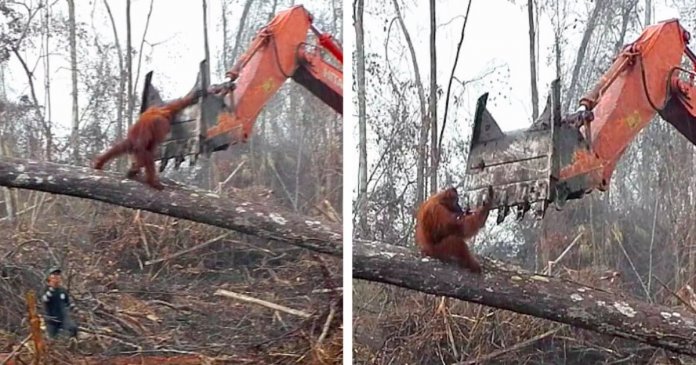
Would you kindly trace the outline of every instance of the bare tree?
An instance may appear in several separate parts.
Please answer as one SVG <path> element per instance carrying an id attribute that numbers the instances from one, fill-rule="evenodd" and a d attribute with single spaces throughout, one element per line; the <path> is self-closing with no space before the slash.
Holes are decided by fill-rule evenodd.
<path id="1" fill-rule="evenodd" d="M 358 206 L 359 227 L 364 235 L 367 231 L 367 164 L 366 99 L 365 80 L 364 29 L 363 22 L 364 0 L 356 0 L 354 3 L 354 25 L 356 33 L 356 54 L 355 63 L 357 71 L 358 103 L 359 143 L 359 173 L 358 194 L 357 198 Z"/>
<path id="2" fill-rule="evenodd" d="M 206 0 L 202 0 L 202 4 L 203 22 L 204 32 L 203 37 L 204 45 L 205 59 L 209 61 L 210 59 L 210 53 L 208 35 L 207 7 L 207 3 Z M 210 76 L 210 66 L 208 63 L 205 71 L 207 75 L 205 75 L 209 80 Z"/>
<path id="3" fill-rule="evenodd" d="M 230 61 L 228 61 L 229 46 L 228 39 L 228 34 L 227 11 L 227 0 L 221 0 L 222 12 L 221 10 L 222 26 L 222 39 L 223 43 L 222 52 L 222 60 L 223 74 L 229 67 Z"/>
<path id="4" fill-rule="evenodd" d="M 4 202 L 6 213 L 7 220 L 10 222 L 14 222 L 16 215 L 16 207 L 15 200 L 13 194 L 13 192 L 10 188 L 4 187 L 2 189 L 3 194 L 2 195 Z M 8 149 L 6 143 L 4 133 L 0 132 L 0 158 L 8 156 L 9 147 Z M 0 115 L 2 114 L 0 109 Z M 0 102 L 2 102 L 1 98 Z"/>
<path id="5" fill-rule="evenodd" d="M 399 23 L 407 43 L 414 69 L 414 73 L 417 90 L 420 103 L 419 105 L 420 109 L 421 124 L 420 135 L 418 145 L 418 154 L 416 186 L 416 197 L 415 206 L 419 205 L 424 199 L 425 187 L 425 177 L 427 146 L 427 140 L 429 124 L 426 112 L 426 106 L 425 94 L 423 86 L 412 40 L 403 20 L 398 4 L 396 0 L 392 0 L 395 11 L 397 15 L 397 19 Z"/>
<path id="6" fill-rule="evenodd" d="M 117 141 L 123 139 L 123 122 L 124 102 L 125 80 L 125 70 L 122 50 L 119 39 L 116 24 L 113 17 L 111 9 L 107 0 L 104 0 L 104 4 L 107 10 L 111 24 L 117 53 L 119 62 L 118 64 L 119 70 L 117 104 L 117 113 L 116 136 Z M 119 159 L 118 164 L 119 168 L 123 166 L 123 161 Z"/>
<path id="7" fill-rule="evenodd" d="M 44 53 L 45 57 L 42 57 L 44 65 L 45 75 L 51 75 L 50 60 L 50 49 L 51 27 L 50 19 L 51 9 L 48 3 L 48 0 L 45 1 L 44 8 L 44 23 L 43 27 L 44 37 Z M 51 113 L 52 113 L 51 102 L 51 78 L 47 76 L 44 79 L 44 89 L 45 115 L 45 119 L 50 122 L 52 118 Z"/>
<path id="8" fill-rule="evenodd" d="M 254 0 L 247 0 L 245 3 L 240 20 L 239 28 L 237 33 L 233 50 L 230 59 L 231 64 L 234 64 L 238 55 L 242 38 L 250 8 Z"/>
<path id="9" fill-rule="evenodd" d="M 437 188 L 437 180 L 439 156 L 438 146 L 437 121 L 437 68 L 436 45 L 436 7 L 435 0 L 430 0 L 430 64 L 430 101 L 429 105 L 430 109 L 431 155 L 430 178 L 430 194 L 436 193 Z"/>
<path id="10" fill-rule="evenodd" d="M 72 91 L 72 114 L 71 133 L 72 157 L 73 163 L 78 164 L 80 160 L 79 155 L 80 148 L 79 143 L 79 120 L 78 97 L 78 82 L 77 59 L 75 5 L 74 0 L 67 0 L 69 11 L 69 36 L 70 56 Z M 50 77 L 48 74 L 46 77 Z"/>
<path id="11" fill-rule="evenodd" d="M 204 71 L 208 80 L 210 80 L 210 52 L 208 36 L 207 2 L 206 0 L 202 0 L 203 26 L 203 36 L 205 60 L 207 60 L 206 67 Z M 203 186 L 205 186 L 210 189 L 217 185 L 219 178 L 216 177 L 215 171 L 214 156 L 210 156 L 209 158 L 205 158 L 201 160 L 201 164 L 202 168 L 205 173 L 203 174 L 205 181 Z"/>
<path id="12" fill-rule="evenodd" d="M 13 223 L 15 217 L 16 208 L 15 210 L 14 198 L 12 190 L 6 187 L 2 187 L 2 196 L 4 201 L 6 213 L 9 221 Z M 4 74 L 5 66 L 5 62 L 0 62 L 0 120 L 8 120 L 4 116 L 6 107 L 4 105 L 7 101 L 5 89 L 5 79 Z M 7 155 L 6 151 L 10 151 L 7 147 L 4 128 L 0 128 L 0 157 L 3 157 Z M 2 123 L 0 123 L 0 127 L 4 127 Z"/>
<path id="13" fill-rule="evenodd" d="M 126 38 L 127 36 L 126 55 L 127 83 L 127 122 L 129 129 L 133 122 L 134 97 L 133 82 L 132 55 L 131 16 L 131 0 L 126 0 L 126 17 L 127 31 Z"/>
<path id="14" fill-rule="evenodd" d="M 38 102 L 38 98 L 36 94 L 36 88 L 33 79 L 33 75 L 26 61 L 22 56 L 18 48 L 14 47 L 12 51 L 19 61 L 28 79 L 31 98 L 36 118 L 43 130 L 44 136 L 46 140 L 45 158 L 50 161 L 52 158 L 53 144 L 51 122 L 46 120 L 43 112 L 42 112 L 40 103 Z"/>
<path id="15" fill-rule="evenodd" d="M 530 63 L 532 103 L 532 114 L 533 120 L 537 119 L 539 113 L 538 106 L 537 74 L 536 59 L 536 48 L 535 44 L 536 38 L 534 12 L 534 0 L 527 0 L 527 6 L 529 29 L 529 37 Z"/>
<path id="16" fill-rule="evenodd" d="M 638 3 L 638 0 L 628 0 L 621 8 L 621 26 L 619 36 L 615 45 L 614 50 L 614 54 L 617 54 L 621 49 L 624 44 L 625 37 L 628 29 L 630 18 L 633 13 L 634 9 Z M 646 12 L 646 16 L 648 15 Z"/>
<path id="17" fill-rule="evenodd" d="M 571 77 L 570 85 L 568 89 L 564 104 L 564 110 L 568 110 L 572 101 L 575 96 L 575 90 L 578 83 L 578 79 L 580 75 L 580 71 L 584 63 L 587 49 L 592 35 L 597 25 L 605 3 L 597 0 L 590 15 L 589 15 L 586 27 L 579 47 L 577 53 L 574 66 Z"/>
<path id="18" fill-rule="evenodd" d="M 454 79 L 454 75 L 459 58 L 461 49 L 463 43 L 464 37 L 472 0 L 470 0 L 467 7 L 458 44 L 454 62 L 452 68 L 449 80 L 446 94 L 445 99 L 445 108 L 444 112 L 443 121 L 438 142 L 438 151 L 442 151 L 442 142 L 448 114 L 449 108 L 449 102 L 451 93 L 452 83 Z M 440 155 L 438 152 L 438 162 Z"/>
<path id="19" fill-rule="evenodd" d="M 138 59 L 135 76 L 134 83 L 136 86 L 139 79 L 141 67 L 143 53 L 146 38 L 153 10 L 154 0 L 150 0 L 149 10 L 147 15 L 144 29 L 143 34 L 141 38 L 141 42 L 138 51 Z M 132 93 L 135 94 L 135 91 Z"/>

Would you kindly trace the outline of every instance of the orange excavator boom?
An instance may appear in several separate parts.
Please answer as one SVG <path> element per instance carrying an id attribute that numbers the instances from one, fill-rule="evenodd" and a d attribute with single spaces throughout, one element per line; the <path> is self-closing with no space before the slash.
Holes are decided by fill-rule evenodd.
<path id="1" fill-rule="evenodd" d="M 645 126 L 658 114 L 696 145 L 696 88 L 694 82 L 696 63 L 696 56 L 687 46 L 690 36 L 675 18 L 647 27 L 636 41 L 624 47 L 609 69 L 589 92 L 580 99 L 578 112 L 561 116 L 560 85 L 558 80 L 553 82 L 545 110 L 529 129 L 503 133 L 486 107 L 487 93 L 479 99 L 473 127 L 464 192 L 470 203 L 478 204 L 490 184 L 494 187 L 496 204 L 500 211 L 498 221 L 502 221 L 512 207 L 516 208 L 520 218 L 531 208 L 542 218 L 549 203 L 554 202 L 558 208 L 568 199 L 578 199 L 595 189 L 606 190 L 617 163 L 628 146 Z M 691 63 L 691 70 L 682 67 L 682 63 Z"/>
<path id="2" fill-rule="evenodd" d="M 340 47 L 329 34 L 321 32 L 313 23 L 313 16 L 301 4 L 280 12 L 258 32 L 247 49 L 238 59 L 231 69 L 226 72 L 227 81 L 218 85 L 208 85 L 206 61 L 202 62 L 195 88 L 201 88 L 208 91 L 199 103 L 188 108 L 178 115 L 172 126 L 171 134 L 161 147 L 160 170 L 165 168 L 169 159 L 175 159 L 176 168 L 189 154 L 193 164 L 199 154 L 223 150 L 233 144 L 246 142 L 250 136 L 256 119 L 267 103 L 287 80 L 291 79 L 307 88 L 310 92 L 338 113 L 342 114 L 343 94 L 342 52 Z M 146 78 L 141 112 L 148 107 L 162 102 L 158 92 L 151 84 L 151 72 Z M 309 41 L 310 33 L 316 36 L 316 42 Z M 328 58 L 323 50 L 328 51 Z"/>

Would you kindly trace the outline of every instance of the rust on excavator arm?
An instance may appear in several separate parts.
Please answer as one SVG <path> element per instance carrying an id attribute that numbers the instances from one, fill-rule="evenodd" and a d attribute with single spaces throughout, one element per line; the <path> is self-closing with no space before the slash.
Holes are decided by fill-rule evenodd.
<path id="1" fill-rule="evenodd" d="M 223 133 L 228 134 L 233 143 L 246 141 L 250 134 L 255 119 L 268 101 L 288 78 L 292 78 L 304 86 L 339 113 L 342 114 L 342 71 L 322 59 L 315 48 L 305 43 L 312 21 L 312 15 L 302 6 L 295 6 L 278 14 L 274 19 L 257 34 L 250 47 L 227 73 L 228 78 L 236 82 L 235 90 L 224 95 L 225 104 L 230 107 L 219 115 L 217 125 L 208 131 L 208 138 L 213 138 Z"/>
<path id="2" fill-rule="evenodd" d="M 549 203 L 554 202 L 559 208 L 568 199 L 578 199 L 595 189 L 602 191 L 606 190 L 617 163 L 628 146 L 657 114 L 673 126 L 692 143 L 696 144 L 696 88 L 694 83 L 695 73 L 682 67 L 683 60 L 689 61 L 693 70 L 696 66 L 696 58 L 687 46 L 690 36 L 675 18 L 646 28 L 636 41 L 624 47 L 609 69 L 589 92 L 580 99 L 580 111 L 560 117 L 560 89 L 558 80 L 553 83 L 546 110 L 530 129 L 503 133 L 489 112 L 485 109 L 486 95 L 480 97 L 474 122 L 464 193 L 476 205 L 488 185 L 494 186 L 500 223 L 511 207 L 517 208 L 520 218 L 534 204 L 538 217 L 542 217 Z"/>
<path id="3" fill-rule="evenodd" d="M 583 175 L 587 176 L 587 188 L 605 190 L 617 163 L 624 151 L 637 135 L 654 117 L 658 113 L 694 143 L 693 134 L 688 131 L 696 128 L 696 113 L 689 105 L 690 101 L 696 94 L 693 87 L 688 81 L 680 79 L 681 65 L 689 36 L 676 19 L 649 26 L 635 42 L 624 48 L 610 69 L 590 93 L 584 96 L 579 103 L 593 112 L 594 120 L 586 125 L 579 127 L 584 137 L 590 141 L 591 149 L 594 154 L 587 164 L 577 161 L 561 167 L 560 180 L 567 180 Z"/>
<path id="4" fill-rule="evenodd" d="M 207 60 L 202 62 L 194 89 L 199 88 L 207 90 L 199 103 L 183 110 L 173 121 L 171 133 L 162 145 L 160 156 L 160 172 L 166 167 L 168 160 L 174 159 L 176 168 L 188 155 L 193 165 L 199 155 L 226 149 L 231 145 L 246 142 L 250 136 L 256 119 L 264 107 L 288 79 L 293 79 L 342 116 L 343 95 L 342 50 L 330 35 L 321 32 L 313 23 L 313 16 L 300 4 L 279 13 L 257 33 L 250 45 L 226 74 L 228 81 L 217 85 L 210 85 L 207 76 Z M 148 73 L 145 82 L 141 112 L 147 108 L 163 103 L 159 93 L 151 84 L 152 73 Z M 308 38 L 310 31 L 316 36 L 316 41 L 310 42 Z M 325 59 L 322 49 L 328 52 L 329 60 Z"/>

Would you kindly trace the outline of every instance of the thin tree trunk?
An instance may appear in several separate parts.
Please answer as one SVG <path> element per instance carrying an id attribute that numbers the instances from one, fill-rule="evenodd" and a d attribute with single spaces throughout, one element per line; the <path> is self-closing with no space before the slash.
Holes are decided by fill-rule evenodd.
<path id="1" fill-rule="evenodd" d="M 51 52 L 49 47 L 50 31 L 50 6 L 46 0 L 45 8 L 45 18 L 44 31 L 46 36 L 45 40 L 44 63 L 46 70 L 44 81 L 44 106 L 45 110 L 44 115 L 44 127 L 46 130 L 46 159 L 50 162 L 53 148 L 53 134 L 51 131 L 51 78 L 49 77 L 51 68 Z M 71 22 L 71 32 L 74 32 L 75 18 L 74 13 Z M 73 114 L 76 115 L 75 110 L 73 110 Z"/>
<path id="2" fill-rule="evenodd" d="M 116 136 L 116 140 L 121 140 L 123 137 L 123 120 L 124 104 L 125 82 L 125 71 L 124 66 L 123 51 L 120 44 L 117 28 L 108 1 L 104 0 L 104 4 L 107 10 L 110 20 L 115 41 L 116 49 L 118 57 L 119 77 L 118 93 L 117 98 L 117 113 Z M 119 170 L 121 170 L 125 164 L 125 159 L 118 159 L 117 164 Z"/>
<path id="3" fill-rule="evenodd" d="M 650 0 L 646 0 L 645 18 L 645 22 L 644 26 L 646 27 L 652 23 L 652 1 Z"/>
<path id="4" fill-rule="evenodd" d="M 5 75 L 5 62 L 0 62 L 0 101 L 5 101 L 7 97 L 6 96 Z"/>
<path id="5" fill-rule="evenodd" d="M 79 120 L 77 72 L 76 37 L 75 0 L 67 0 L 69 11 L 69 35 L 70 57 L 72 89 L 72 115 L 71 134 L 72 156 L 72 160 L 74 164 L 80 164 L 79 127 Z"/>
<path id="6" fill-rule="evenodd" d="M 554 42 L 555 60 L 555 64 L 556 78 L 560 78 L 562 74 L 561 64 L 562 54 L 560 46 L 560 36 L 557 32 L 554 36 L 555 38 Z"/>
<path id="7" fill-rule="evenodd" d="M 442 142 L 447 119 L 451 89 L 452 83 L 454 79 L 454 75 L 459 58 L 460 53 L 464 38 L 466 26 L 468 21 L 469 12 L 471 7 L 472 0 L 470 0 L 467 7 L 462 28 L 460 37 L 455 56 L 454 64 L 453 65 L 448 83 L 447 91 L 445 101 L 445 108 L 444 112 L 443 121 L 438 142 L 438 151 L 441 151 L 442 147 Z M 439 153 L 438 155 L 438 164 L 439 162 Z"/>
<path id="8" fill-rule="evenodd" d="M 628 2 L 622 9 L 622 19 L 621 28 L 620 32 L 619 37 L 615 45 L 614 54 L 618 54 L 622 47 L 624 43 L 625 37 L 627 31 L 628 25 L 633 8 L 638 4 L 638 0 L 633 0 Z"/>
<path id="9" fill-rule="evenodd" d="M 273 4 L 271 10 L 271 11 L 269 14 L 268 21 L 266 22 L 270 22 L 273 18 L 275 15 L 277 8 L 278 0 L 273 0 Z"/>
<path id="10" fill-rule="evenodd" d="M 134 97 L 133 82 L 132 63 L 131 20 L 131 0 L 126 0 L 126 13 L 127 35 L 126 57 L 127 79 L 127 118 L 128 127 L 129 129 L 133 122 Z"/>
<path id="11" fill-rule="evenodd" d="M 303 151 L 305 135 L 305 120 L 302 121 L 299 126 L 300 132 L 298 147 L 296 168 L 295 175 L 295 189 L 293 201 L 293 208 L 295 212 L 298 212 L 300 191 L 300 176 L 302 171 L 301 168 L 302 155 Z"/>
<path id="12" fill-rule="evenodd" d="M 134 84 L 137 85 L 139 79 L 144 45 L 149 26 L 150 21 L 153 9 L 154 0 L 150 0 L 149 10 L 146 19 L 145 26 L 141 40 L 138 52 L 138 59 L 135 76 L 134 80 L 135 80 Z M 135 91 L 133 91 L 133 97 L 135 97 Z M 133 98 L 133 103 L 135 100 Z"/>
<path id="13" fill-rule="evenodd" d="M 364 0 L 355 0 L 354 7 L 355 11 L 354 16 L 354 25 L 356 33 L 356 66 L 358 94 L 359 140 L 359 181 L 357 203 L 358 201 L 358 207 L 359 226 L 362 238 L 368 233 L 367 219 L 367 160 L 366 111 L 365 58 L 364 29 L 363 17 L 364 11 Z"/>
<path id="14" fill-rule="evenodd" d="M 35 115 L 42 128 L 46 138 L 46 147 L 45 156 L 46 160 L 50 161 L 52 156 L 51 152 L 52 150 L 52 134 L 50 121 L 46 121 L 41 109 L 36 93 L 36 89 L 33 80 L 34 79 L 32 73 L 23 57 L 20 55 L 19 51 L 16 47 L 12 47 L 12 51 L 19 61 L 26 75 L 28 80 L 31 98 Z M 34 149 L 30 149 L 31 152 Z"/>
<path id="15" fill-rule="evenodd" d="M 414 73 L 420 105 L 421 127 L 418 148 L 419 153 L 417 166 L 416 197 L 415 205 L 418 206 L 424 200 L 425 184 L 425 178 L 427 146 L 427 138 L 429 129 L 429 125 L 426 110 L 426 103 L 424 90 L 412 41 L 406 28 L 396 0 L 392 0 L 397 16 L 400 25 L 407 43 L 410 53 L 414 69 Z"/>
<path id="16" fill-rule="evenodd" d="M 430 35 L 430 74 L 430 101 L 429 105 L 430 109 L 431 154 L 430 183 L 430 193 L 434 194 L 438 188 L 437 180 L 439 160 L 438 140 L 437 117 L 437 68 L 436 45 L 436 7 L 435 0 L 430 0 L 430 26 L 431 30 Z"/>
<path id="17" fill-rule="evenodd" d="M 207 0 L 202 0 L 203 23 L 204 37 L 203 41 L 204 43 L 204 56 L 207 61 L 205 70 L 204 71 L 208 80 L 210 80 L 210 52 L 208 36 L 207 7 Z M 212 154 L 209 158 L 205 158 L 201 160 L 201 165 L 204 178 L 204 186 L 211 190 L 217 185 L 218 181 L 215 179 L 213 165 L 214 158 Z"/>
<path id="18" fill-rule="evenodd" d="M 4 202 L 6 213 L 7 220 L 11 223 L 15 222 L 16 212 L 16 207 L 11 188 L 3 187 L 2 189 Z M 5 157 L 5 156 L 9 157 L 9 149 L 5 140 L 5 137 L 3 133 L 0 133 L 0 158 Z"/>
<path id="19" fill-rule="evenodd" d="M 332 14 L 333 28 L 336 33 L 339 33 L 339 31 L 342 31 L 341 24 L 339 21 L 336 10 L 337 9 L 336 4 L 336 0 L 331 0 L 332 10 Z M 341 5 L 342 7 L 342 1 L 341 3 L 340 1 Z"/>
<path id="20" fill-rule="evenodd" d="M 534 14 L 534 0 L 528 0 L 527 5 L 528 14 L 529 32 L 530 67 L 531 79 L 532 114 L 533 120 L 537 119 L 539 113 L 538 102 L 537 75 L 536 62 L 536 48 L 535 44 L 536 38 Z"/>
<path id="21" fill-rule="evenodd" d="M 222 10 L 222 24 L 223 48 L 222 52 L 223 74 L 229 69 L 230 65 L 228 54 L 229 54 L 228 34 L 227 11 L 227 0 L 221 0 Z"/>
<path id="22" fill-rule="evenodd" d="M 44 55 L 45 75 L 51 75 L 50 60 L 50 48 L 49 44 L 50 36 L 50 7 L 47 0 L 46 0 L 45 7 L 45 22 L 44 26 L 45 36 L 45 48 Z M 45 118 L 49 123 L 52 119 L 51 94 L 50 88 L 50 84 L 51 78 L 47 76 L 44 77 L 45 83 L 44 82 L 45 96 Z"/>
<path id="23" fill-rule="evenodd" d="M 9 223 L 14 221 L 16 214 L 16 206 L 12 192 L 12 190 L 6 187 L 2 187 L 2 194 Z M 5 78 L 4 74 L 5 64 L 4 62 L 0 62 L 0 105 L 6 101 L 6 97 Z M 8 156 L 10 151 L 5 140 L 5 134 L 1 128 L 0 130 L 0 159 L 4 156 Z M 2 108 L 0 108 L 0 118 L 4 118 Z"/>
<path id="24" fill-rule="evenodd" d="M 575 89 L 577 85 L 580 73 L 584 60 L 589 42 L 593 32 L 596 27 L 599 16 L 603 7 L 603 2 L 599 1 L 596 1 L 593 9 L 588 19 L 586 28 L 578 50 L 571 78 L 571 80 L 564 104 L 564 110 L 568 110 L 572 101 L 575 97 Z"/>
<path id="25" fill-rule="evenodd" d="M 247 0 L 244 6 L 241 17 L 239 27 L 237 33 L 235 42 L 230 61 L 231 61 L 231 65 L 235 63 L 239 51 L 243 33 L 246 25 L 246 22 L 250 8 L 254 0 Z"/>

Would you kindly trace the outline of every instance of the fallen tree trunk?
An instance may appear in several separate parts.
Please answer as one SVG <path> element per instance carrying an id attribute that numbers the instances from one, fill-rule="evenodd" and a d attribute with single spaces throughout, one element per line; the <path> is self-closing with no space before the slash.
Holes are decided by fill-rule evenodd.
<path id="1" fill-rule="evenodd" d="M 342 228 L 335 224 L 325 223 L 254 202 L 224 197 L 209 191 L 195 189 L 164 180 L 165 190 L 158 191 L 135 181 L 129 180 L 118 174 L 99 171 L 90 168 L 9 158 L 1 158 L 0 163 L 0 186 L 35 190 L 96 200 L 131 208 L 139 209 L 220 227 L 305 248 L 310 250 L 342 257 Z"/>
<path id="2" fill-rule="evenodd" d="M 413 250 L 384 243 L 353 239 L 353 278 L 385 283 L 426 293 L 445 296 L 534 316 L 571 325 L 604 334 L 635 340 L 683 354 L 696 355 L 696 314 L 660 305 L 654 305 L 593 288 L 568 280 L 529 273 L 509 268 L 490 260 L 484 260 L 484 275 L 480 277 L 453 266 L 421 257 Z"/>

